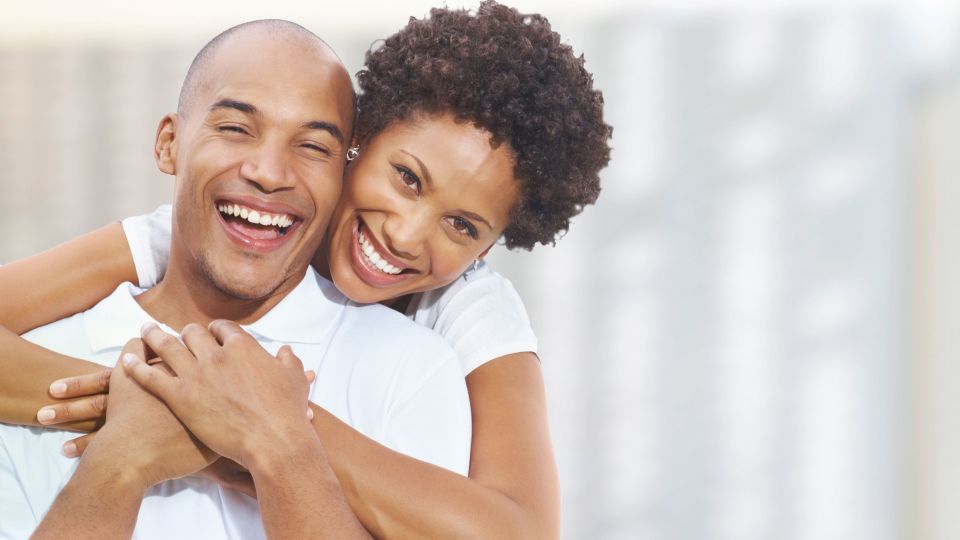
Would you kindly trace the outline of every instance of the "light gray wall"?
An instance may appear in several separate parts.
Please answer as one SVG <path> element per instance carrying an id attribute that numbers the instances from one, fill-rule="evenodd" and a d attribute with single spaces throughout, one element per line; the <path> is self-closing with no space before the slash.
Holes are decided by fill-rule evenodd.
<path id="1" fill-rule="evenodd" d="M 906 18 L 903 12 L 877 8 L 695 9 L 654 2 L 642 8 L 558 3 L 554 25 L 585 58 L 606 98 L 608 120 L 615 126 L 613 163 L 603 174 L 604 193 L 554 248 L 538 248 L 532 254 L 493 252 L 489 260 L 516 282 L 538 331 L 562 482 L 565 538 L 736 539 L 954 538 L 958 435 L 955 320 L 956 206 L 957 76 L 957 18 Z M 190 29 L 141 20 L 142 32 L 71 29 L 64 33 L 0 29 L 0 141 L 0 263 L 22 257 L 123 216 L 148 210 L 170 197 L 171 182 L 153 166 L 151 150 L 156 121 L 174 106 L 179 82 L 194 51 L 221 28 L 261 14 L 247 11 L 205 15 Z M 323 34 L 355 71 L 372 39 L 387 34 L 406 20 L 392 5 L 365 25 L 364 6 L 328 17 L 319 9 L 281 13 Z M 27 20 L 41 26 L 44 17 L 31 12 Z M 551 14 L 551 5 L 531 4 Z"/>

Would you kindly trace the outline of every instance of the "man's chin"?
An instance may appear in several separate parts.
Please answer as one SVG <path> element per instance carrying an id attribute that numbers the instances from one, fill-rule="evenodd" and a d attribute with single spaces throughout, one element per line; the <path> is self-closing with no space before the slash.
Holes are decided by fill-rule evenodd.
<path id="1" fill-rule="evenodd" d="M 285 274 L 272 273 L 260 279 L 255 277 L 244 279 L 244 276 L 223 276 L 219 278 L 215 277 L 210 281 L 222 294 L 229 298 L 248 301 L 260 301 L 267 300 L 277 294 L 279 290 L 284 289 L 284 285 L 288 283 L 289 279 Z"/>
<path id="2" fill-rule="evenodd" d="M 280 290 L 287 291 L 285 285 L 289 285 L 294 273 L 290 268 L 282 268 L 278 269 L 258 267 L 218 268 L 204 265 L 203 273 L 211 285 L 228 299 L 233 299 L 243 301 L 264 301 L 274 297 Z"/>

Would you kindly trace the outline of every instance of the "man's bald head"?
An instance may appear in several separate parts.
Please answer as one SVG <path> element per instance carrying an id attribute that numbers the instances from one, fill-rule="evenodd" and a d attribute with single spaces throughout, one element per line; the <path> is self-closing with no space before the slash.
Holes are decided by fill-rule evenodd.
<path id="1" fill-rule="evenodd" d="M 186 281 L 205 288 L 211 297 L 255 302 L 243 305 L 263 306 L 280 298 L 300 281 L 319 245 L 339 197 L 355 111 L 351 78 L 338 58 L 322 40 L 297 25 L 283 21 L 260 21 L 235 27 L 214 38 L 196 57 L 185 82 L 177 114 L 164 115 L 157 130 L 154 153 L 159 169 L 175 177 L 171 246 L 168 273 L 176 267 Z M 284 217 L 288 224 L 253 222 L 222 210 L 227 206 L 246 208 L 249 215 Z"/>
<path id="2" fill-rule="evenodd" d="M 179 116 L 186 117 L 190 112 L 194 104 L 196 96 L 207 86 L 210 65 L 220 49 L 230 41 L 252 35 L 295 43 L 303 49 L 304 54 L 312 54 L 322 61 L 334 61 L 342 67 L 340 59 L 328 44 L 312 32 L 293 22 L 277 19 L 267 19 L 241 23 L 222 32 L 207 43 L 195 56 L 189 68 L 180 92 L 177 111 Z"/>

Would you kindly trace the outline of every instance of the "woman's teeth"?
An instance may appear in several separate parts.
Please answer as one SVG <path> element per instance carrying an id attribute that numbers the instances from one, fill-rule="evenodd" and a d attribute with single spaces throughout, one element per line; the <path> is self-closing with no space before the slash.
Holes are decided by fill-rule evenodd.
<path id="1" fill-rule="evenodd" d="M 401 273 L 402 270 L 390 264 L 385 260 L 380 255 L 373 247 L 362 231 L 360 231 L 358 237 L 362 253 L 371 266 L 384 273 L 394 275 Z"/>
<path id="2" fill-rule="evenodd" d="M 256 225 L 277 227 L 284 229 L 291 226 L 295 220 L 292 217 L 284 214 L 270 214 L 253 210 L 234 204 L 220 204 L 217 209 L 225 215 L 229 216 L 238 217 Z"/>

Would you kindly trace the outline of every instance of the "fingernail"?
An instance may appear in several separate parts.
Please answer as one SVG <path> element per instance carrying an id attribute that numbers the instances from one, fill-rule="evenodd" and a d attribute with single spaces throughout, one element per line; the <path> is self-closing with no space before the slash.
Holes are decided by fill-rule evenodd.
<path id="1" fill-rule="evenodd" d="M 122 357 L 122 361 L 125 366 L 129 366 L 133 364 L 133 363 L 137 361 L 137 357 L 134 354 L 130 353 L 125 353 Z"/>
<path id="2" fill-rule="evenodd" d="M 37 416 L 38 421 L 42 423 L 48 422 L 52 420 L 56 417 L 56 413 L 54 409 L 50 407 L 44 407 L 38 411 Z"/>
<path id="3" fill-rule="evenodd" d="M 63 454 L 67 457 L 75 457 L 77 454 L 77 448 L 74 442 L 68 442 L 63 445 L 62 450 Z"/>
<path id="4" fill-rule="evenodd" d="M 60 395 L 66 393 L 67 389 L 66 383 L 62 382 L 55 382 L 50 385 L 49 390 L 52 395 Z"/>
<path id="5" fill-rule="evenodd" d="M 153 321 L 149 321 L 145 323 L 141 327 L 140 331 L 141 337 L 145 336 L 147 333 L 155 327 L 157 327 L 156 323 L 152 322 Z"/>
<path id="6" fill-rule="evenodd" d="M 314 411 L 310 408 L 308 406 L 307 411 L 307 416 L 308 420 L 312 420 L 314 417 Z"/>

